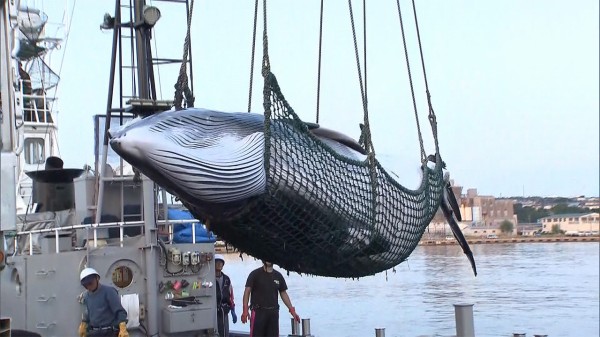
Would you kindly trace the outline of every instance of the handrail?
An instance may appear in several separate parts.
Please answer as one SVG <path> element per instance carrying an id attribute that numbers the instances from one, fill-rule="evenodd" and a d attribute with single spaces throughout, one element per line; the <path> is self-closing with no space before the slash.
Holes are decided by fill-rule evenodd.
<path id="1" fill-rule="evenodd" d="M 49 232 L 75 229 L 96 228 L 114 228 L 122 226 L 125 227 L 137 227 L 144 224 L 144 221 L 129 221 L 125 222 L 118 222 L 100 223 L 86 224 L 65 226 L 59 227 L 17 232 L 16 236 L 23 235 L 45 233 Z M 187 220 L 186 219 L 182 220 L 157 220 L 157 224 L 166 224 L 167 222 L 171 224 L 194 223 L 199 223 L 200 221 L 196 219 L 191 219 Z M 48 222 L 46 221 L 27 221 L 27 223 L 42 222 Z"/>
<path id="2" fill-rule="evenodd" d="M 36 324 L 36 328 L 39 329 L 48 329 L 53 326 L 56 326 L 56 322 L 44 323 L 46 322 L 40 322 Z"/>
<path id="3" fill-rule="evenodd" d="M 120 228 L 119 239 L 120 247 L 123 247 L 124 235 L 124 227 L 139 227 L 144 225 L 144 221 L 131 221 L 127 222 L 118 222 L 100 223 L 76 225 L 48 228 L 17 232 L 14 236 L 16 242 L 19 236 L 28 235 L 29 247 L 29 255 L 33 255 L 33 234 L 49 233 L 54 232 L 55 234 L 55 252 L 59 254 L 59 232 L 68 230 L 85 229 L 93 229 L 93 236 L 94 248 L 97 248 L 97 244 L 98 240 L 97 235 L 97 230 L 107 228 Z M 173 237 L 173 230 L 172 226 L 176 224 L 188 223 L 192 223 L 192 244 L 196 244 L 196 224 L 200 222 L 199 220 L 195 219 L 186 220 L 185 218 L 181 220 L 157 220 L 156 222 L 161 225 L 168 224 L 169 230 L 169 240 L 172 241 Z"/>
<path id="4" fill-rule="evenodd" d="M 26 82 L 31 89 L 31 81 L 21 79 L 19 84 L 21 89 L 19 91 L 21 98 L 23 115 L 22 117 L 25 122 L 47 124 L 56 124 L 52 115 L 52 111 L 49 107 L 49 103 L 55 102 L 56 98 L 54 97 L 50 97 L 44 92 L 39 92 L 32 90 L 27 95 L 24 91 Z"/>
<path id="5" fill-rule="evenodd" d="M 38 302 L 48 302 L 53 299 L 56 299 L 56 297 L 55 295 L 48 297 L 46 297 L 42 295 L 43 296 L 37 296 L 39 297 L 35 300 Z"/>

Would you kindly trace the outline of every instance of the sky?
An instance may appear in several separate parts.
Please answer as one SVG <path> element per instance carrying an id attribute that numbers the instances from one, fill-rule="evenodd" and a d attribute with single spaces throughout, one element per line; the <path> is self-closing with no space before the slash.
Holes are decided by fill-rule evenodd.
<path id="1" fill-rule="evenodd" d="M 477 189 L 479 194 L 499 197 L 520 196 L 599 196 L 599 2 L 595 0 L 556 1 L 552 0 L 496 0 L 484 1 L 450 0 L 442 1 L 420 0 L 416 4 L 427 78 L 438 123 L 440 152 L 456 185 Z M 60 154 L 68 167 L 94 166 L 93 115 L 106 113 L 112 32 L 99 30 L 104 13 L 114 13 L 112 1 L 78 1 L 66 1 L 68 15 L 73 8 L 68 38 L 50 62 L 55 71 L 60 70 L 61 81 L 57 91 Z M 420 149 L 403 48 L 396 1 L 367 2 L 367 79 L 370 121 L 377 158 L 407 187 L 416 188 L 419 182 Z M 196 1 L 192 20 L 192 45 L 195 106 L 224 111 L 247 111 L 254 1 L 208 0 Z M 315 122 L 316 112 L 320 0 L 272 1 L 268 4 L 269 53 L 271 65 L 287 100 L 303 120 Z M 358 138 L 363 115 L 348 6 L 346 1 L 325 1 L 323 24 L 320 124 Z M 163 15 L 154 30 L 155 57 L 181 58 L 185 33 L 184 5 L 155 1 Z M 427 104 L 410 1 L 402 0 L 401 5 L 420 124 L 427 154 L 435 152 L 427 117 Z M 258 26 L 252 111 L 262 113 L 262 84 L 260 62 L 262 55 L 262 24 Z M 172 99 L 179 65 L 159 67 L 162 99 Z M 362 1 L 354 1 L 353 5 L 362 65 Z M 54 3 L 46 9 L 51 21 L 63 18 L 63 9 Z"/>

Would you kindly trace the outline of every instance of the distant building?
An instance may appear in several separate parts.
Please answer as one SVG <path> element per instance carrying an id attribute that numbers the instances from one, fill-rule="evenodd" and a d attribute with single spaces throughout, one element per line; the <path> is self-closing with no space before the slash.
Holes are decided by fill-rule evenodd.
<path id="1" fill-rule="evenodd" d="M 514 213 L 514 200 L 506 199 L 497 200 L 494 196 L 482 196 L 477 194 L 477 189 L 468 189 L 466 194 L 462 194 L 463 186 L 454 185 L 454 181 L 451 180 L 452 190 L 459 204 L 462 221 L 463 233 L 468 236 L 484 236 L 488 234 L 500 234 L 500 224 L 506 220 L 510 221 L 513 225 L 513 233 L 517 232 L 517 219 Z M 429 233 L 436 234 L 443 232 L 448 234 L 448 228 L 445 226 L 447 222 L 443 216 L 442 212 L 438 212 L 432 221 L 429 227 Z"/>
<path id="2" fill-rule="evenodd" d="M 542 231 L 542 224 L 540 223 L 519 223 L 517 227 L 517 234 L 523 236 L 534 236 Z"/>
<path id="3" fill-rule="evenodd" d="M 463 221 L 470 221 L 480 226 L 497 227 L 505 220 L 511 221 L 516 229 L 517 219 L 514 213 L 514 201 L 509 199 L 498 200 L 493 196 L 486 196 L 478 195 L 477 189 L 468 189 L 466 195 L 462 196 L 460 200 L 461 210 L 461 214 L 463 217 Z"/>
<path id="4" fill-rule="evenodd" d="M 563 231 L 568 234 L 571 233 L 587 233 L 597 235 L 600 230 L 600 213 L 578 213 L 576 214 L 558 214 L 541 218 L 537 222 L 542 224 L 542 231 L 545 233 L 550 233 L 553 231 L 553 227 L 557 225 L 561 231 Z"/>
<path id="5" fill-rule="evenodd" d="M 573 207 L 587 208 L 591 211 L 595 211 L 594 209 L 600 208 L 600 197 L 587 197 L 583 196 L 567 198 L 565 197 L 537 197 L 515 197 L 511 198 L 516 203 L 520 203 L 524 207 L 531 207 L 535 209 L 544 209 L 549 210 L 561 204 Z"/>
<path id="6" fill-rule="evenodd" d="M 585 208 L 591 209 L 595 209 L 600 208 L 600 198 L 584 198 L 584 200 L 579 200 L 579 206 Z"/>
<path id="7" fill-rule="evenodd" d="M 464 228 L 461 228 L 463 233 L 465 236 L 480 237 L 485 237 L 489 235 L 500 235 L 502 234 L 500 229 L 499 226 L 492 227 L 488 226 L 483 226 L 471 225 Z"/>

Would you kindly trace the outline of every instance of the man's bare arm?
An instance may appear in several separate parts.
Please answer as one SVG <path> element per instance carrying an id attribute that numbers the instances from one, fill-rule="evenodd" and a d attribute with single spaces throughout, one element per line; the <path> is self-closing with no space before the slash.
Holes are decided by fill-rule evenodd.
<path id="1" fill-rule="evenodd" d="M 284 290 L 285 291 L 280 291 L 280 296 L 283 302 L 290 311 L 293 307 L 293 306 L 289 297 L 286 291 Z"/>
<path id="2" fill-rule="evenodd" d="M 292 304 L 290 299 L 286 291 L 284 290 L 285 291 L 280 291 L 280 295 L 282 300 L 289 310 L 290 313 L 294 319 L 298 322 L 300 322 L 300 318 Z"/>
<path id="3" fill-rule="evenodd" d="M 243 304 L 243 309 L 247 311 L 249 307 L 249 302 L 251 290 L 253 288 L 249 287 L 245 287 L 244 293 L 243 295 L 243 299 L 242 306 Z"/>
<path id="4" fill-rule="evenodd" d="M 243 300 L 242 298 L 243 311 L 241 317 L 241 322 L 244 324 L 248 321 L 249 317 L 249 311 L 248 313 L 249 307 L 249 300 L 251 292 L 252 287 L 246 287 L 244 291 Z"/>

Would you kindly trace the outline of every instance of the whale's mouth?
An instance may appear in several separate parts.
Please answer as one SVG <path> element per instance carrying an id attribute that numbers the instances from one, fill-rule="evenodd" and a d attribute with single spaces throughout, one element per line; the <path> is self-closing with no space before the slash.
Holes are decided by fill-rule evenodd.
<path id="1" fill-rule="evenodd" d="M 122 126 L 117 128 L 111 128 L 108 132 L 109 144 L 116 153 L 124 159 L 132 164 L 135 162 L 139 164 L 142 162 L 146 155 L 142 145 L 139 141 L 143 141 L 143 139 L 136 139 L 136 137 L 128 137 L 126 128 Z"/>
<path id="2" fill-rule="evenodd" d="M 123 135 L 125 135 L 125 133 L 120 130 L 116 129 L 109 129 L 107 133 L 108 135 L 109 140 L 112 140 L 120 137 Z"/>
<path id="3" fill-rule="evenodd" d="M 109 138 L 110 139 L 114 139 L 126 136 L 128 131 L 136 127 L 136 125 L 140 125 L 142 121 L 142 119 L 138 117 L 126 121 L 124 124 L 120 125 L 111 125 L 107 133 Z"/>

